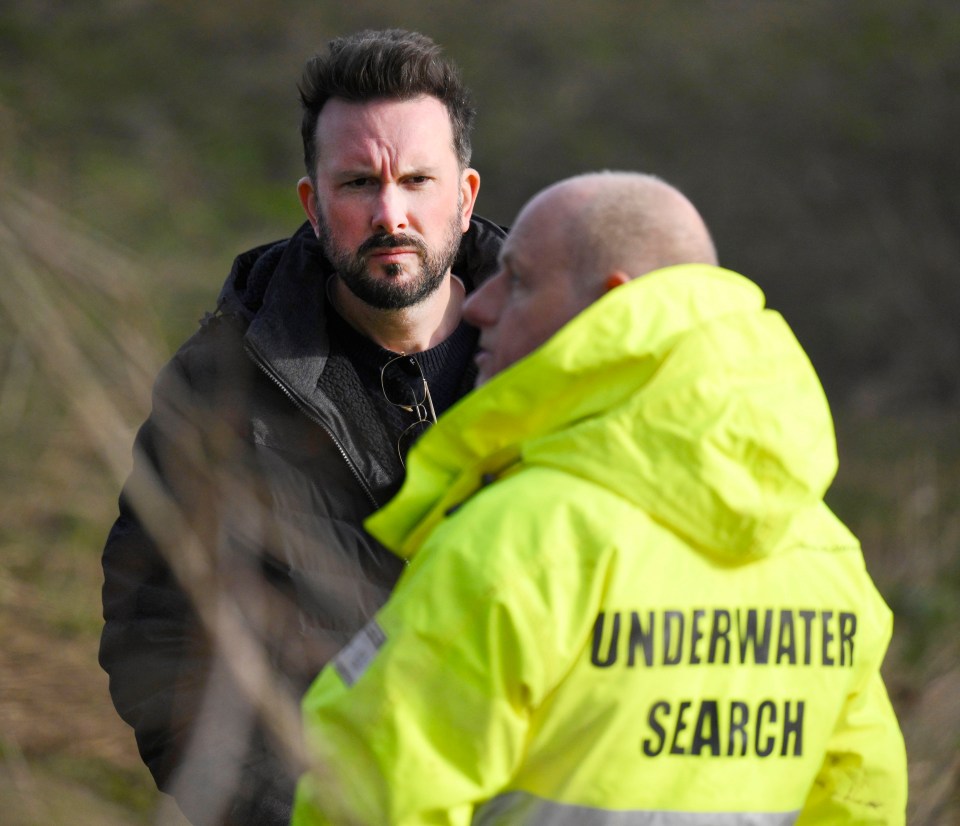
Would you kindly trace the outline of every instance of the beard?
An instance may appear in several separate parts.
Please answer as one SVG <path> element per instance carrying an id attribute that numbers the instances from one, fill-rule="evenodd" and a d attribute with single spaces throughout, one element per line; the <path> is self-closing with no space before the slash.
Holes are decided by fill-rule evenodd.
<path id="1" fill-rule="evenodd" d="M 318 235 L 323 251 L 334 267 L 337 274 L 352 293 L 369 306 L 382 310 L 399 310 L 417 305 L 434 293 L 441 285 L 456 257 L 462 236 L 460 204 L 448 224 L 446 233 L 439 247 L 431 249 L 419 238 L 403 234 L 377 233 L 366 240 L 353 252 L 340 247 L 318 208 Z M 398 278 L 403 272 L 403 265 L 393 263 L 382 266 L 383 275 L 371 273 L 365 254 L 374 249 L 401 248 L 415 248 L 420 266 L 413 279 L 403 282 Z"/>

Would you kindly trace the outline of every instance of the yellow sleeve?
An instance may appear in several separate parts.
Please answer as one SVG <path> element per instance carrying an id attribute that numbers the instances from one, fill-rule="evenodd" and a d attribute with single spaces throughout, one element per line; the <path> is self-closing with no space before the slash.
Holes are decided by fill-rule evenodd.
<path id="1" fill-rule="evenodd" d="M 879 824 L 894 826 L 905 823 L 907 792 L 907 768 L 905 747 L 901 731 L 881 678 L 879 668 L 890 634 L 890 615 L 885 606 L 878 622 L 886 630 L 866 669 L 861 685 L 849 696 L 829 741 L 824 759 L 796 826 L 811 824 L 822 826 L 858 824 Z"/>
<path id="2" fill-rule="evenodd" d="M 549 522 L 534 515 L 549 509 L 517 501 L 509 479 L 484 492 L 432 534 L 375 620 L 325 669 L 303 700 L 306 740 L 314 762 L 297 787 L 293 826 L 327 823 L 398 824 L 469 824 L 475 805 L 504 789 L 522 757 L 528 732 L 529 713 L 557 683 L 587 639 L 591 621 L 582 583 L 591 579 L 582 562 L 556 549 L 573 545 L 562 519 Z M 562 495 L 540 486 L 535 497 Z"/>

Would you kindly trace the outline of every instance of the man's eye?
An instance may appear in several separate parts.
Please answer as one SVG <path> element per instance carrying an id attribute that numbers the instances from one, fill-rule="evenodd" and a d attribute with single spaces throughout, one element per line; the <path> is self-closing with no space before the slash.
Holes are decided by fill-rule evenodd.
<path id="1" fill-rule="evenodd" d="M 373 179 L 366 177 L 361 177 L 346 181 L 344 185 L 347 188 L 362 188 L 367 186 L 371 183 Z"/>
<path id="2" fill-rule="evenodd" d="M 425 175 L 419 175 L 417 176 L 411 176 L 405 179 L 406 184 L 418 185 L 426 184 L 429 180 L 429 177 Z"/>

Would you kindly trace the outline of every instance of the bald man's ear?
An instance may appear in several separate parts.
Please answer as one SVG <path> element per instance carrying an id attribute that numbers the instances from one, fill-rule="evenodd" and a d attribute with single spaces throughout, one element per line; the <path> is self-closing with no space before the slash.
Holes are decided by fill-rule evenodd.
<path id="1" fill-rule="evenodd" d="M 607 277 L 604 282 L 604 294 L 619 286 L 623 285 L 631 280 L 630 276 L 624 272 L 619 270 L 613 270 Z"/>

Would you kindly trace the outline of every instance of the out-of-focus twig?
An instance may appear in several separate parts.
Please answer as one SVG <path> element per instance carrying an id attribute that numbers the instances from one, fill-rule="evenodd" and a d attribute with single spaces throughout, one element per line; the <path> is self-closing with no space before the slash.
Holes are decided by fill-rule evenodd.
<path id="1" fill-rule="evenodd" d="M 157 368 L 163 359 L 162 346 L 146 334 L 142 275 L 129 259 L 51 205 L 25 191 L 0 182 L 0 313 L 14 337 L 1 390 L 13 416 L 29 374 L 22 372 L 25 361 L 35 366 L 46 385 L 55 389 L 119 488 L 129 471 L 132 423 L 149 408 L 150 392 Z M 138 475 L 126 491 L 143 524 L 165 556 L 231 674 L 295 766 L 303 765 L 297 700 L 274 677 L 267 652 L 246 621 L 239 601 L 246 596 L 226 588 L 209 552 L 159 479 L 147 472 Z"/>

